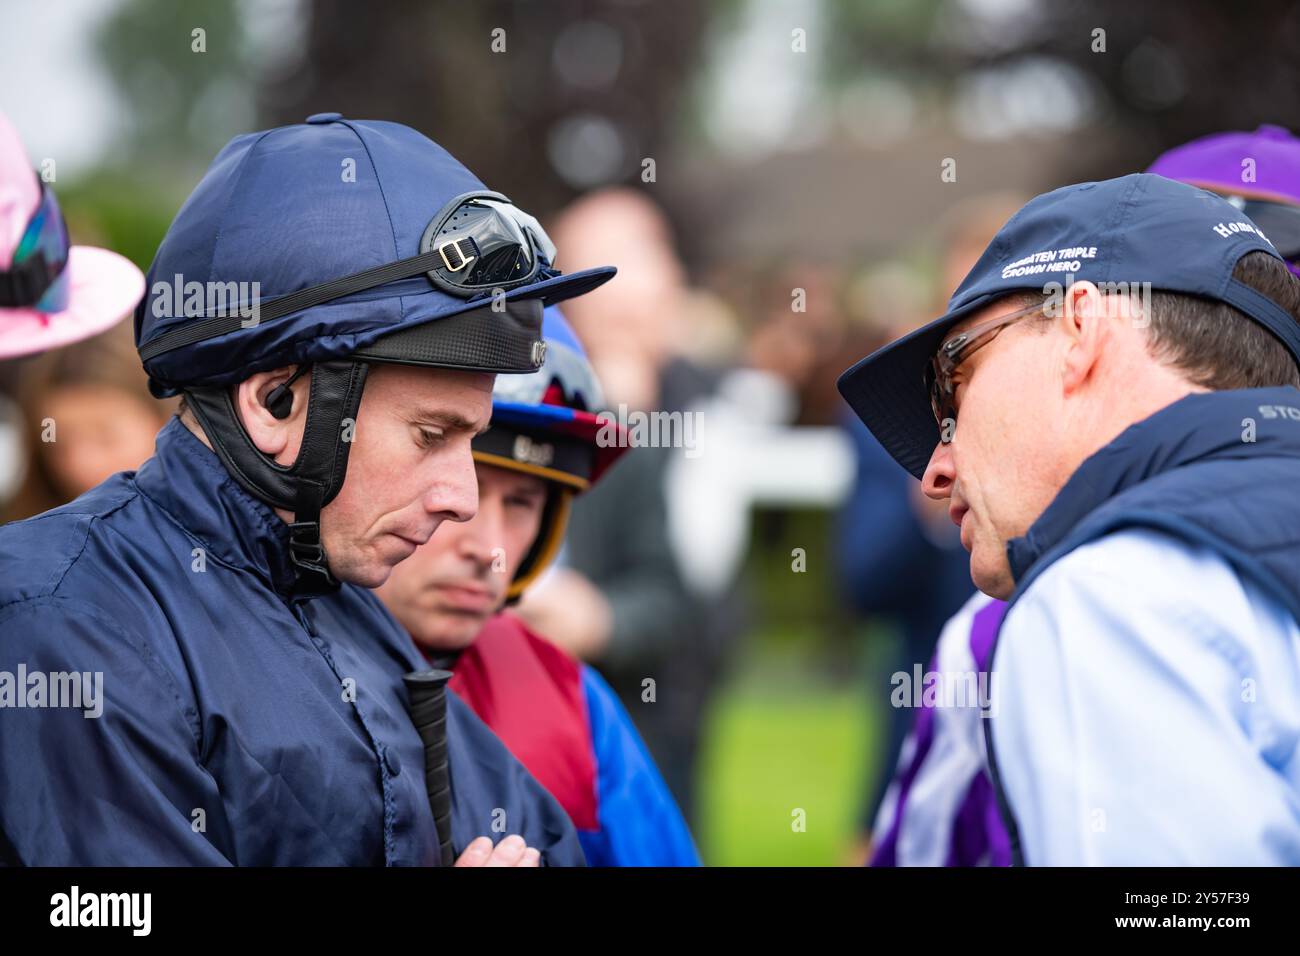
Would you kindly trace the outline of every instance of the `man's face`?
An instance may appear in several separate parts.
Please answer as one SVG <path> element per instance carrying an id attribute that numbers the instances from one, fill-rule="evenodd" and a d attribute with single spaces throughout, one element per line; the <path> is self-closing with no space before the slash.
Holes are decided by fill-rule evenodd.
<path id="1" fill-rule="evenodd" d="M 370 368 L 353 435 L 345 480 L 339 493 L 321 512 L 322 539 L 333 573 L 341 580 L 371 588 L 381 586 L 398 563 L 410 557 L 445 520 L 465 522 L 474 517 L 478 497 L 470 440 L 490 422 L 493 374 L 379 364 Z"/>
<path id="2" fill-rule="evenodd" d="M 152 454 L 157 430 L 163 422 L 158 409 L 138 396 L 108 385 L 82 384 L 54 388 L 45 398 L 44 413 L 58 423 L 58 440 L 41 446 L 47 469 L 63 494 L 70 499 L 82 494 L 119 471 L 135 469 Z"/>
<path id="3" fill-rule="evenodd" d="M 971 554 L 971 577 L 977 588 L 994 597 L 1008 597 L 1014 585 L 1006 557 L 1006 541 L 1023 534 L 1057 494 L 1064 479 L 1059 469 L 1061 433 L 1061 337 L 1052 326 L 1045 326 L 1040 318 L 1031 317 L 1003 328 L 992 341 L 975 351 L 953 373 L 957 414 L 951 442 L 937 444 L 922 481 L 923 492 L 933 499 L 949 499 L 949 514 L 961 529 L 961 543 Z M 1003 300 L 952 327 L 944 340 L 966 329 L 1016 310 L 1020 304 Z"/>
<path id="4" fill-rule="evenodd" d="M 459 650 L 472 643 L 490 616 L 500 608 L 513 577 L 538 536 L 547 496 L 547 483 L 538 477 L 487 465 L 478 465 L 478 512 L 471 520 L 442 529 L 435 538 L 396 568 L 377 594 L 422 647 L 435 651 Z"/>

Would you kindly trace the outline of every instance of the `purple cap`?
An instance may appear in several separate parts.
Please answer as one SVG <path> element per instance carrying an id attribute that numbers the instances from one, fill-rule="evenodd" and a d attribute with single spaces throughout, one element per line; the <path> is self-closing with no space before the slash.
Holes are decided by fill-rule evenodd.
<path id="1" fill-rule="evenodd" d="M 1300 205 L 1300 140 L 1281 126 L 1263 125 L 1253 132 L 1231 132 L 1211 134 L 1170 150 L 1158 157 L 1147 171 L 1204 188 L 1246 197 Z"/>
<path id="2" fill-rule="evenodd" d="M 1170 150 L 1157 158 L 1147 171 L 1240 199 L 1238 203 L 1246 214 L 1261 227 L 1278 248 L 1293 274 L 1300 278 L 1300 140 L 1283 127 L 1264 124 L 1252 133 L 1234 132 L 1211 134 Z"/>

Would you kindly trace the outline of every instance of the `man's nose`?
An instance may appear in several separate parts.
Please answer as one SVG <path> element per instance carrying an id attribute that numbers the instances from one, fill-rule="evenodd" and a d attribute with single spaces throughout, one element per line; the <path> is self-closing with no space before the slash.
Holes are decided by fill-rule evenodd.
<path id="1" fill-rule="evenodd" d="M 499 496 L 491 494 L 481 498 L 475 516 L 460 530 L 459 547 L 463 555 L 485 566 L 489 565 L 504 548 L 504 504 Z"/>
<path id="2" fill-rule="evenodd" d="M 444 463 L 439 469 L 438 479 L 426 498 L 425 506 L 427 511 L 442 520 L 465 522 L 474 518 L 479 506 L 478 485 L 475 466 L 468 443 L 462 455 L 457 455 L 454 461 Z"/>
<path id="3" fill-rule="evenodd" d="M 922 490 L 925 495 L 936 500 L 949 498 L 952 493 L 952 487 L 955 480 L 955 470 L 951 448 L 951 444 L 940 441 L 936 446 L 922 477 Z"/>

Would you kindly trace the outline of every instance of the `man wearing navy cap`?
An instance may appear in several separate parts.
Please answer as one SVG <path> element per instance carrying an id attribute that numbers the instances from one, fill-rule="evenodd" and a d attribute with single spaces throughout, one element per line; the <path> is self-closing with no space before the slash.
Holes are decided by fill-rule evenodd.
<path id="1" fill-rule="evenodd" d="M 156 454 L 136 472 L 119 474 L 62 508 L 0 529 L 0 702 L 7 703 L 0 740 L 0 863 L 59 864 L 564 865 L 584 862 L 574 829 L 565 812 L 454 693 L 441 713 L 408 696 L 406 677 L 425 666 L 403 630 L 371 592 L 445 520 L 467 521 L 478 507 L 471 440 L 488 426 L 495 375 L 535 372 L 546 354 L 540 323 L 544 305 L 586 292 L 611 277 L 611 268 L 561 275 L 554 247 L 538 223 L 428 139 L 405 126 L 319 114 L 302 124 L 236 137 L 216 158 L 163 239 L 135 318 L 136 342 L 156 396 L 183 395 L 186 410 L 159 433 Z"/>
<path id="2" fill-rule="evenodd" d="M 1300 864 L 1300 497 L 1300 287 L 1264 231 L 1224 198 L 1153 174 L 1061 188 L 1032 200 L 1005 225 L 955 293 L 945 316 L 863 360 L 840 379 L 841 393 L 894 458 L 936 499 L 946 499 L 971 557 L 972 580 L 985 593 L 1010 601 L 992 651 L 993 699 L 983 724 L 991 772 L 1016 859 L 1032 864 Z"/>

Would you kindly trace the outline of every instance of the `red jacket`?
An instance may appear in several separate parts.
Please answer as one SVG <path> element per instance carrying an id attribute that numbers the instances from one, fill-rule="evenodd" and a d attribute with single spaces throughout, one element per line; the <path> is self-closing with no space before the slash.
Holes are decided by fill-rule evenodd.
<path id="1" fill-rule="evenodd" d="M 490 619 L 473 645 L 463 652 L 454 665 L 450 686 L 507 745 L 514 755 L 563 806 L 579 830 L 598 830 L 596 760 L 581 679 L 580 665 L 559 648 L 528 630 L 519 618 L 503 612 Z"/>

